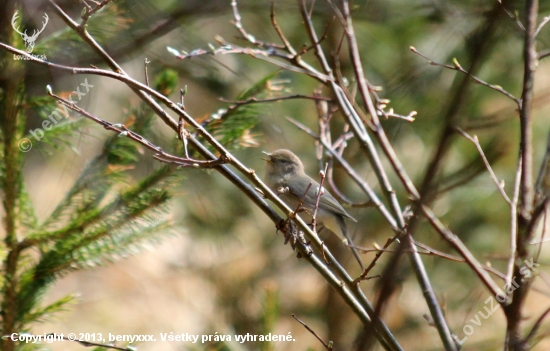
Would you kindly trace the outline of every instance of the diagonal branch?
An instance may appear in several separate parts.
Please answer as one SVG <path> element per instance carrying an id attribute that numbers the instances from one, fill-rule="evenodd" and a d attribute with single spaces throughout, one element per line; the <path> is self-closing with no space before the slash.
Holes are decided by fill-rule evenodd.
<path id="1" fill-rule="evenodd" d="M 430 65 L 437 66 L 460 72 L 465 74 L 471 78 L 477 83 L 481 85 L 485 86 L 502 94 L 514 101 L 518 107 L 521 106 L 521 101 L 513 95 L 505 90 L 500 86 L 491 84 L 484 81 L 463 68 L 456 59 L 453 59 L 453 65 L 444 64 L 435 62 L 425 55 L 421 53 L 415 48 L 411 46 L 410 49 L 412 52 L 422 57 L 427 60 Z"/>
<path id="2" fill-rule="evenodd" d="M 444 225 L 434 214 L 430 208 L 422 204 L 422 210 L 427 219 L 438 232 L 442 236 L 451 244 L 456 251 L 458 251 L 468 264 L 489 289 L 493 295 L 498 296 L 504 295 L 502 291 L 491 278 L 481 265 L 458 237 L 448 229 Z"/>
<path id="3" fill-rule="evenodd" d="M 529 333 L 523 341 L 522 343 L 527 346 L 528 345 L 530 340 L 535 336 L 538 330 L 542 324 L 544 320 L 550 313 L 550 307 L 543 312 L 534 325 Z"/>
<path id="4" fill-rule="evenodd" d="M 189 157 L 184 158 L 169 154 L 162 150 L 162 148 L 152 143 L 137 133 L 129 129 L 125 126 L 121 124 L 114 124 L 104 120 L 91 114 L 78 106 L 71 101 L 63 98 L 51 92 L 47 92 L 62 104 L 70 109 L 95 122 L 103 126 L 107 130 L 113 131 L 119 134 L 119 137 L 127 137 L 136 142 L 157 153 L 152 157 L 162 162 L 176 164 L 182 167 L 205 168 L 212 168 L 218 166 L 227 162 L 227 158 L 223 156 L 215 160 L 200 160 L 188 158 Z"/>
<path id="5" fill-rule="evenodd" d="M 498 179 L 487 159 L 479 142 L 477 135 L 471 136 L 460 128 L 457 127 L 458 132 L 474 144 L 480 155 L 491 178 L 495 184 L 497 188 L 507 203 L 511 206 L 512 202 L 506 193 L 502 182 L 498 180 Z"/>

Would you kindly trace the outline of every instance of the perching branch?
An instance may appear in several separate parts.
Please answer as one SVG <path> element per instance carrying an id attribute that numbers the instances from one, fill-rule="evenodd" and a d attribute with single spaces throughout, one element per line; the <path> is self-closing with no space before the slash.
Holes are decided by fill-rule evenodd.
<path id="1" fill-rule="evenodd" d="M 70 109 L 95 122 L 103 126 L 107 130 L 113 131 L 119 134 L 118 137 L 127 137 L 157 153 L 152 157 L 164 163 L 176 164 L 182 167 L 205 168 L 212 168 L 224 164 L 228 162 L 228 158 L 223 156 L 215 160 L 202 160 L 192 159 L 188 157 L 184 158 L 169 154 L 140 135 L 129 129 L 125 126 L 121 124 L 114 124 L 97 117 L 91 114 L 85 110 L 79 107 L 71 101 L 61 97 L 48 90 L 48 94 Z"/>

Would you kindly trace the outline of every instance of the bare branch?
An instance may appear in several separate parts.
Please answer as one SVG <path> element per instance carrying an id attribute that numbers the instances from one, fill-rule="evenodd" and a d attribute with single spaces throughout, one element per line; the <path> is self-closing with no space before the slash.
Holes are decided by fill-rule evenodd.
<path id="1" fill-rule="evenodd" d="M 299 99 L 313 100 L 332 101 L 332 99 L 328 97 L 318 96 L 305 95 L 301 94 L 296 94 L 294 95 L 282 96 L 278 97 L 268 98 L 260 98 L 252 97 L 245 100 L 241 100 L 237 101 L 233 100 L 228 100 L 221 98 L 219 99 L 223 102 L 233 104 L 230 109 L 244 105 L 258 103 L 266 103 L 277 102 L 286 100 Z"/>
<path id="2" fill-rule="evenodd" d="M 536 37 L 545 25 L 549 22 L 550 22 L 550 16 L 545 16 L 537 28 L 534 35 Z"/>
<path id="3" fill-rule="evenodd" d="M 534 89 L 534 75 L 537 65 L 537 59 L 535 35 L 538 10 L 538 0 L 528 0 L 526 3 L 526 26 L 524 48 L 524 77 L 519 117 L 520 117 L 521 136 L 520 141 L 520 150 L 522 162 L 521 185 L 521 202 L 519 214 L 526 222 L 530 219 L 533 206 L 534 192 L 533 185 L 533 163 L 532 118 L 532 108 Z"/>
<path id="4" fill-rule="evenodd" d="M 295 314 L 291 314 L 292 317 L 301 324 L 314 336 L 320 341 L 327 350 L 332 350 L 332 342 L 326 343 L 321 339 L 315 331 L 308 326 L 302 321 L 298 318 L 297 318 Z"/>
<path id="5" fill-rule="evenodd" d="M 543 218 L 543 226 L 541 235 L 541 239 L 539 241 L 539 245 L 536 253 L 534 257 L 534 261 L 538 263 L 541 252 L 542 248 L 542 244 L 546 241 L 550 241 L 550 239 L 545 239 L 546 234 L 548 229 L 550 226 L 548 222 L 550 218 L 550 216 L 548 216 L 548 207 L 546 207 L 544 211 Z M 529 243 L 533 245 L 533 242 Z"/>
<path id="6" fill-rule="evenodd" d="M 503 295 L 502 291 L 484 270 L 482 266 L 456 235 L 446 228 L 427 206 L 422 205 L 421 209 L 426 217 L 441 236 L 445 238 L 452 245 L 454 249 L 458 251 L 465 260 L 483 282 L 493 295 L 498 296 Z M 500 303 L 504 305 L 506 303 Z"/>
<path id="7" fill-rule="evenodd" d="M 511 201 L 505 191 L 503 182 L 499 181 L 497 177 L 487 159 L 479 142 L 477 135 L 471 136 L 460 128 L 457 127 L 458 132 L 474 144 L 483 161 L 490 176 L 493 181 L 501 194 L 507 203 L 511 206 Z"/>
<path id="8" fill-rule="evenodd" d="M 415 241 L 415 245 L 425 251 L 418 251 L 418 254 L 422 255 L 435 256 L 454 262 L 462 263 L 466 263 L 465 259 L 457 256 L 451 255 L 441 251 L 434 249 L 430 247 L 425 244 Z M 383 252 L 394 253 L 398 253 L 403 252 L 399 250 L 387 249 L 385 244 L 382 248 L 375 244 L 373 249 L 370 249 L 358 246 L 355 246 L 357 249 L 366 253 L 371 252 L 376 252 L 378 253 Z M 485 265 L 481 265 L 486 271 L 495 275 L 500 278 L 505 279 L 505 274 L 502 273 L 490 266 Z M 396 238 L 388 238 L 388 241 L 395 239 Z M 408 252 L 411 250 L 402 250 L 404 252 Z"/>
<path id="9" fill-rule="evenodd" d="M 286 47 L 272 43 L 268 43 L 257 40 L 253 35 L 248 33 L 244 28 L 241 22 L 242 18 L 239 12 L 236 0 L 231 0 L 231 4 L 233 11 L 234 20 L 234 25 L 241 34 L 244 39 L 250 42 L 250 43 L 259 47 L 274 48 L 285 49 Z"/>
<path id="10" fill-rule="evenodd" d="M 497 0 L 498 2 L 501 6 L 504 12 L 512 19 L 513 19 L 516 24 L 520 30 L 525 31 L 525 28 L 521 22 L 521 20 L 513 13 L 504 7 L 504 5 L 502 2 L 502 0 Z"/>
<path id="11" fill-rule="evenodd" d="M 521 101 L 510 93 L 503 89 L 501 86 L 488 83 L 473 75 L 467 71 L 460 65 L 456 59 L 453 59 L 453 65 L 442 64 L 433 61 L 428 57 L 420 52 L 415 48 L 411 46 L 410 49 L 412 52 L 422 57 L 428 61 L 430 65 L 442 67 L 452 70 L 460 72 L 465 74 L 471 78 L 477 83 L 483 85 L 504 95 L 512 100 L 520 107 L 521 105 Z"/>
<path id="12" fill-rule="evenodd" d="M 378 251 L 374 258 L 369 265 L 363 272 L 359 277 L 354 280 L 354 284 L 358 284 L 362 281 L 367 279 L 368 274 L 377 263 L 383 252 L 393 252 L 388 250 L 388 248 L 393 242 L 397 240 L 397 236 L 392 237 L 388 239 L 385 244 L 383 248 L 378 250 Z M 398 250 L 396 250 L 398 251 L 392 251 L 398 253 L 402 252 Z M 359 248 L 358 249 L 366 252 L 369 252 Z"/>
<path id="13" fill-rule="evenodd" d="M 183 142 L 182 143 L 184 148 L 185 157 L 189 159 L 188 146 L 188 140 L 190 136 L 189 132 L 185 129 L 185 120 L 181 115 L 179 121 L 178 126 L 178 132 L 177 130 L 178 135 L 178 139 Z M 182 103 L 183 101 L 183 93 L 182 95 Z M 182 104 L 182 105 L 184 109 L 183 102 Z"/>
<path id="14" fill-rule="evenodd" d="M 114 124 L 104 120 L 91 114 L 85 110 L 79 107 L 71 101 L 52 93 L 48 93 L 66 107 L 101 125 L 107 130 L 111 130 L 118 133 L 120 137 L 127 137 L 143 145 L 156 153 L 153 157 L 162 162 L 176 164 L 182 167 L 205 168 L 212 168 L 228 162 L 228 158 L 223 156 L 215 160 L 199 160 L 180 157 L 166 153 L 160 147 L 155 145 L 140 135 L 129 129 L 125 126 L 121 124 Z"/>
<path id="15" fill-rule="evenodd" d="M 535 199 L 536 203 L 540 203 L 546 196 L 550 195 L 550 130 L 547 137 L 547 142 L 545 154 L 543 158 L 540 168 L 535 188 Z"/>
<path id="16" fill-rule="evenodd" d="M 541 315 L 538 319 L 529 333 L 523 341 L 523 345 L 528 345 L 530 340 L 535 336 L 538 330 L 542 324 L 544 320 L 550 313 L 550 307 L 548 307 Z"/>
<path id="17" fill-rule="evenodd" d="M 513 277 L 514 267 L 517 251 L 517 243 L 518 225 L 517 221 L 518 217 L 517 215 L 520 187 L 522 167 L 521 168 L 522 161 L 521 156 L 518 160 L 518 163 L 515 177 L 514 186 L 513 198 L 510 204 L 510 217 L 511 221 L 510 226 L 510 247 L 509 254 L 505 284 L 511 284 Z"/>
<path id="18" fill-rule="evenodd" d="M 286 37 L 283 33 L 276 20 L 276 18 L 274 6 L 274 2 L 272 2 L 271 5 L 271 12 L 270 16 L 272 24 L 275 30 L 284 44 L 284 49 L 285 49 L 292 55 L 296 56 L 297 54 L 296 52 Z M 236 3 L 235 5 L 234 9 L 235 7 L 236 9 Z"/>
<path id="19" fill-rule="evenodd" d="M 104 0 L 100 2 L 94 2 L 96 6 L 93 8 L 87 4 L 85 0 L 80 1 L 85 5 L 85 9 L 86 9 L 81 15 L 82 21 L 81 26 L 85 26 L 88 21 L 90 17 L 99 11 L 107 5 L 114 0 Z"/>
<path id="20" fill-rule="evenodd" d="M 323 189 L 325 178 L 326 180 L 326 175 L 328 167 L 328 163 L 327 163 L 323 172 L 320 172 L 321 180 L 319 184 L 319 188 L 317 191 L 316 201 L 315 205 L 315 209 L 312 218 L 313 216 L 312 223 L 312 227 L 315 228 L 317 212 L 318 212 L 319 203 L 320 199 L 324 192 L 324 187 Z"/>
<path id="21" fill-rule="evenodd" d="M 144 69 L 145 81 L 147 86 L 150 86 L 149 82 L 148 71 L 148 65 L 150 62 L 146 57 L 144 60 Z"/>

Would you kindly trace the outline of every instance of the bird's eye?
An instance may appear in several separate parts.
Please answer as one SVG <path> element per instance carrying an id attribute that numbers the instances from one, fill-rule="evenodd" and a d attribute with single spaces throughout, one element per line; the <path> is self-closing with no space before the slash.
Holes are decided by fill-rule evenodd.
<path id="1" fill-rule="evenodd" d="M 282 160 L 281 158 L 280 163 L 285 164 L 287 163 L 287 160 L 283 159 Z"/>

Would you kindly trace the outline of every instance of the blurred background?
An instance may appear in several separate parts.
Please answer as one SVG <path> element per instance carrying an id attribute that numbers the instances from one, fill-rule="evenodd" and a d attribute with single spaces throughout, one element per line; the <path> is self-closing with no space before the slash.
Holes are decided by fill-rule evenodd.
<path id="1" fill-rule="evenodd" d="M 78 297 L 66 312 L 32 327 L 33 334 L 51 333 L 155 334 L 158 341 L 138 343 L 138 350 L 292 350 L 323 349 L 319 342 L 290 316 L 295 314 L 326 340 L 334 340 L 336 350 L 350 349 L 362 329 L 357 318 L 308 263 L 299 259 L 266 216 L 235 187 L 215 171 L 181 169 L 166 216 L 175 224 L 168 233 L 136 254 L 62 276 L 47 292 L 44 304 L 74 293 Z M 453 106 L 462 74 L 431 65 L 408 49 L 411 45 L 434 61 L 449 64 L 455 57 L 465 69 L 474 58 L 480 61 L 476 75 L 520 97 L 523 73 L 522 58 L 523 33 L 495 1 L 373 1 L 353 1 L 354 23 L 368 82 L 384 89 L 378 95 L 391 100 L 390 106 L 399 114 L 418 113 L 413 123 L 396 119 L 382 121 L 403 165 L 419 187 L 450 108 L 457 109 L 457 125 L 478 137 L 498 178 L 504 180 L 506 192 L 511 195 L 517 160 L 520 124 L 514 102 L 482 85 L 470 84 L 459 103 Z M 189 53 L 198 48 L 207 49 L 217 35 L 236 45 L 247 46 L 235 28 L 230 1 L 160 1 L 136 0 L 112 2 L 90 22 L 89 31 L 131 77 L 144 82 L 144 62 L 147 58 L 149 78 L 175 77 L 176 88 L 169 97 L 179 102 L 179 89 L 187 86 L 185 108 L 195 119 L 204 121 L 263 78 L 278 71 L 278 67 L 246 55 L 206 55 L 180 61 L 166 50 L 167 46 Z M 458 235 L 481 262 L 505 272 L 509 240 L 509 209 L 484 168 L 472 143 L 456 136 L 440 175 L 442 185 L 461 185 L 440 195 L 432 206 L 437 216 Z M 24 154 L 24 182 L 39 219 L 46 220 L 92 158 L 102 151 L 104 140 L 113 134 L 88 121 L 67 142 L 71 144 L 33 142 L 32 150 Z M 321 169 L 314 140 L 286 121 L 289 116 L 317 131 L 317 113 L 314 101 L 297 99 L 253 106 L 253 123 L 232 146 L 233 155 L 263 176 L 262 152 L 286 147 L 300 156 L 311 176 Z M 79 106 L 112 123 L 124 123 L 141 102 L 124 84 L 104 77 L 73 75 L 26 62 L 25 82 L 28 95 L 43 96 L 48 83 L 56 93 L 73 91 L 86 78 L 93 87 L 79 102 Z M 437 332 L 424 317 L 429 311 L 407 260 L 403 259 L 394 280 L 400 284 L 382 316 L 405 350 L 442 350 Z M 464 326 L 483 306 L 490 294 L 466 265 L 431 256 L 422 257 L 452 330 L 462 340 Z M 94 53 L 71 34 L 46 1 L 20 1 L 18 5 L 26 28 L 39 28 L 45 11 L 50 21 L 36 43 L 34 54 L 46 54 L 49 61 L 74 66 L 104 65 Z M 534 109 L 535 175 L 544 156 L 550 121 L 550 59 L 541 59 L 536 75 Z M 185 342 L 162 342 L 158 333 L 191 334 L 261 334 L 267 331 L 294 336 L 294 343 L 229 343 L 225 346 Z M 349 224 L 357 245 L 368 248 L 385 243 L 394 233 L 374 208 L 350 208 L 348 212 L 359 221 Z M 262 42 L 280 42 L 270 23 L 270 1 L 241 0 L 238 4 L 244 28 Z M 477 326 L 461 350 L 501 350 L 506 323 L 501 309 Z M 542 245 L 540 271 L 525 309 L 529 326 L 550 303 L 549 249 Z M 282 70 L 270 80 L 263 98 L 295 94 L 312 95 L 319 83 L 307 76 Z M 274 1 L 277 22 L 295 48 L 309 44 L 296 1 Z M 380 195 L 376 178 L 355 140 L 350 141 L 344 155 Z M 415 239 L 439 250 L 455 254 L 425 222 L 421 223 Z M 135 181 L 159 168 L 150 151 L 144 150 L 136 166 L 127 173 Z M 321 235 L 356 277 L 360 272 L 348 249 L 331 235 Z M 355 202 L 367 200 L 337 165 L 334 178 L 341 191 Z M 150 139 L 164 147 L 174 144 L 176 135 L 157 118 Z M 333 16 L 326 2 L 317 1 L 313 11 L 317 31 L 321 34 Z M 335 51 L 343 32 L 335 20 L 323 43 L 327 54 Z M 76 1 L 58 1 L 59 6 L 77 20 L 83 5 Z M 39 129 L 43 116 L 30 108 L 26 114 L 26 130 Z M 355 82 L 345 48 L 340 56 L 342 71 L 353 89 Z M 550 48 L 550 26 L 541 29 L 538 45 L 540 51 Z M 376 279 L 360 284 L 371 300 L 378 295 Z M 79 344 L 57 343 L 46 346 L 54 350 L 82 350 Z M 336 114 L 330 125 L 335 136 L 345 128 L 342 117 Z M 392 173 L 392 180 L 403 206 L 409 204 L 404 190 Z M 523 3 L 510 1 L 508 10 L 522 18 Z M 371 274 L 379 274 L 393 253 L 385 253 Z M 539 21 L 550 13 L 550 3 L 541 2 Z M 496 23 L 489 40 L 483 36 L 492 17 Z M 479 56 L 472 52 L 483 39 L 488 42 Z M 363 254 L 363 260 L 368 266 L 375 253 Z M 542 342 L 534 350 L 548 350 L 550 342 Z M 311 51 L 303 59 L 317 66 Z M 550 331 L 546 322 L 542 332 Z"/>

